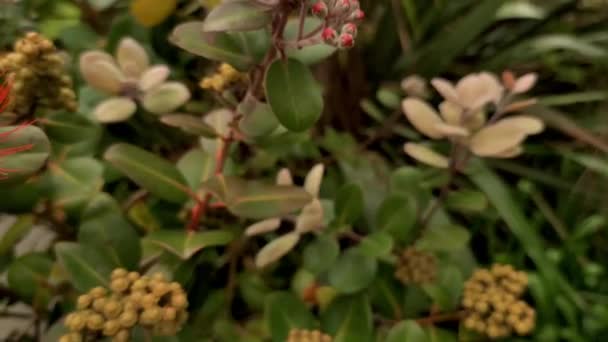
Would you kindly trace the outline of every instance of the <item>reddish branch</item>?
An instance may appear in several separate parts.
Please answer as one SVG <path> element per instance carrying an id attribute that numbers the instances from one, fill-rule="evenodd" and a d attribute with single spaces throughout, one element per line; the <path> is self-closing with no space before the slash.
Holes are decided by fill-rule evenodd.
<path id="1" fill-rule="evenodd" d="M 459 311 L 457 312 L 442 314 L 433 315 L 423 318 L 415 320 L 420 325 L 432 325 L 443 322 L 454 321 L 458 321 L 464 318 L 465 312 L 463 311 Z"/>

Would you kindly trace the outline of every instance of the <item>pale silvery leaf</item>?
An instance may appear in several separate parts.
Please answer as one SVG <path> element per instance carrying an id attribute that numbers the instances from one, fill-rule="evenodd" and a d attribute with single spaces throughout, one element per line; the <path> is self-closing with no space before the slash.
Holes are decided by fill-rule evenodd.
<path id="1" fill-rule="evenodd" d="M 278 173 L 276 179 L 276 184 L 279 185 L 289 186 L 293 185 L 293 180 L 290 171 L 286 168 L 282 168 Z"/>
<path id="2" fill-rule="evenodd" d="M 498 155 L 512 149 L 524 141 L 527 135 L 526 130 L 520 126 L 520 123 L 516 121 L 509 121 L 501 120 L 498 123 L 484 127 L 473 136 L 470 141 L 470 148 L 473 153 L 482 157 L 490 157 Z"/>
<path id="3" fill-rule="evenodd" d="M 323 207 L 319 199 L 315 198 L 312 202 L 305 206 L 302 211 L 298 216 L 296 220 L 296 224 L 295 231 L 299 233 L 305 233 L 313 231 L 320 229 L 323 225 L 324 217 Z"/>
<path id="4" fill-rule="evenodd" d="M 122 39 L 119 43 L 116 53 L 118 63 L 128 76 L 138 78 L 143 74 L 143 72 L 149 68 L 150 64 L 148 55 L 145 49 L 135 40 L 129 37 L 127 37 Z"/>
<path id="5" fill-rule="evenodd" d="M 187 102 L 190 98 L 190 93 L 187 87 L 178 82 L 168 82 L 152 89 L 144 94 L 142 101 L 144 108 L 150 112 L 158 114 L 164 114 L 172 112 Z"/>
<path id="6" fill-rule="evenodd" d="M 275 262 L 291 251 L 297 244 L 300 238 L 300 234 L 295 232 L 291 232 L 276 239 L 272 241 L 266 245 L 260 250 L 256 256 L 255 263 L 257 268 L 263 268 L 270 264 Z"/>
<path id="7" fill-rule="evenodd" d="M 517 157 L 523 153 L 523 149 L 521 145 L 516 146 L 510 149 L 500 153 L 492 156 L 494 158 L 503 158 L 505 159 Z"/>
<path id="8" fill-rule="evenodd" d="M 110 94 L 117 94 L 121 89 L 122 85 L 125 80 L 125 76 L 115 64 L 103 58 L 95 59 L 95 58 L 90 62 L 91 59 L 84 56 L 81 59 L 80 67 L 82 75 L 85 80 L 90 86 L 94 88 Z"/>
<path id="9" fill-rule="evenodd" d="M 532 89 L 536 83 L 539 76 L 535 73 L 528 73 L 517 79 L 513 87 L 512 92 L 516 94 L 520 94 L 525 93 Z"/>
<path id="10" fill-rule="evenodd" d="M 517 116 L 513 116 L 505 118 L 499 121 L 502 124 L 515 125 L 525 133 L 528 135 L 532 135 L 541 133 L 544 129 L 544 125 L 543 121 L 535 117 L 523 115 L 519 115 Z"/>
<path id="11" fill-rule="evenodd" d="M 459 81 L 456 87 L 458 95 L 458 103 L 464 107 L 471 110 L 477 110 L 489 103 L 497 103 L 501 100 L 503 92 L 503 87 L 496 76 L 486 72 L 483 72 L 478 74 L 471 74 L 466 76 Z"/>
<path id="12" fill-rule="evenodd" d="M 320 163 L 317 164 L 310 170 L 305 179 L 304 187 L 306 191 L 314 197 L 318 197 L 319 191 L 323 176 L 324 172 L 324 165 Z"/>
<path id="13" fill-rule="evenodd" d="M 271 218 L 253 224 L 246 228 L 245 233 L 246 236 L 253 236 L 262 234 L 274 231 L 280 227 L 281 222 L 280 218 Z"/>
<path id="14" fill-rule="evenodd" d="M 133 115 L 136 111 L 137 107 L 134 101 L 125 97 L 115 97 L 106 100 L 97 105 L 93 111 L 93 115 L 100 123 L 112 123 L 125 121 Z"/>
<path id="15" fill-rule="evenodd" d="M 435 125 L 443 122 L 437 112 L 426 102 L 416 98 L 408 97 L 402 103 L 403 111 L 410 122 L 418 131 L 431 138 L 436 139 L 443 138 L 443 134 L 436 129 Z"/>
<path id="16" fill-rule="evenodd" d="M 141 91 L 145 92 L 150 90 L 160 85 L 166 81 L 170 73 L 170 69 L 165 65 L 155 65 L 146 70 L 141 77 L 138 83 L 138 87 Z"/>
<path id="17" fill-rule="evenodd" d="M 402 80 L 401 85 L 402 90 L 409 96 L 413 96 L 423 98 L 427 98 L 429 95 L 429 91 L 427 85 L 427 81 L 423 78 L 418 75 L 411 75 Z"/>
<path id="18" fill-rule="evenodd" d="M 449 160 L 444 156 L 430 149 L 423 145 L 414 143 L 406 143 L 404 146 L 404 150 L 406 154 L 415 159 L 423 163 L 434 167 L 441 168 L 448 168 L 449 164 Z"/>
<path id="19" fill-rule="evenodd" d="M 458 126 L 450 125 L 443 123 L 439 123 L 435 125 L 435 128 L 444 135 L 446 136 L 455 137 L 464 137 L 469 136 L 469 131 L 465 128 Z"/>
<path id="20" fill-rule="evenodd" d="M 430 82 L 433 86 L 442 97 L 446 100 L 455 104 L 459 104 L 459 96 L 457 91 L 453 84 L 447 80 L 440 78 L 435 78 Z"/>
<path id="21" fill-rule="evenodd" d="M 452 102 L 447 101 L 443 101 L 439 106 L 441 116 L 446 123 L 450 125 L 456 125 L 454 126 L 462 125 L 462 119 L 463 109 L 458 105 Z"/>

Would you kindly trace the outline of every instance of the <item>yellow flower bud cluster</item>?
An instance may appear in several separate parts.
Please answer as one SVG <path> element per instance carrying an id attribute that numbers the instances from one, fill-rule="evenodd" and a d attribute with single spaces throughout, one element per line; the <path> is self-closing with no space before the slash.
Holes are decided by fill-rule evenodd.
<path id="1" fill-rule="evenodd" d="M 124 269 L 117 269 L 112 272 L 110 287 L 110 291 L 102 287 L 97 287 L 80 296 L 77 301 L 77 311 L 69 314 L 64 323 L 71 332 L 61 337 L 60 342 L 78 342 L 91 338 L 102 336 L 111 337 L 113 342 L 122 342 L 129 341 L 131 330 L 135 325 L 139 325 L 151 331 L 154 335 L 163 336 L 173 336 L 179 331 L 187 319 L 188 315 L 186 309 L 188 305 L 187 296 L 180 284 L 176 282 L 168 282 L 160 272 L 151 276 L 142 276 L 136 272 L 129 272 Z"/>
<path id="2" fill-rule="evenodd" d="M 286 342 L 330 342 L 333 340 L 331 336 L 325 334 L 318 330 L 291 329 L 289 333 L 288 338 Z"/>
<path id="3" fill-rule="evenodd" d="M 404 285 L 419 285 L 431 283 L 435 281 L 437 272 L 437 262 L 435 256 L 426 252 L 420 251 L 413 247 L 409 247 L 400 254 L 395 273 L 395 277 L 401 281 Z"/>
<path id="4" fill-rule="evenodd" d="M 466 328 L 487 336 L 492 339 L 505 338 L 514 333 L 521 335 L 528 335 L 535 328 L 535 310 L 520 298 L 526 289 L 528 281 L 526 273 L 516 270 L 510 265 L 495 264 L 489 269 L 477 270 L 465 284 L 464 289 L 462 304 L 467 311 L 467 315 L 464 322 Z"/>
<path id="5" fill-rule="evenodd" d="M 21 39 L 17 40 L 14 45 L 14 51 L 0 57 L 0 70 L 13 74 L 13 83 L 11 89 L 11 99 L 7 110 L 23 115 L 34 114 L 30 112 L 37 106 L 53 109 L 63 109 L 71 111 L 76 111 L 78 106 L 73 88 L 73 81 L 65 69 L 65 62 L 52 42 L 36 32 L 29 32 Z"/>
<path id="6" fill-rule="evenodd" d="M 230 86 L 235 84 L 239 82 L 247 82 L 247 75 L 238 71 L 230 65 L 226 63 L 222 63 L 218 68 L 216 73 L 209 76 L 203 78 L 199 84 L 202 89 L 208 90 L 212 90 L 217 92 L 221 92 Z"/>

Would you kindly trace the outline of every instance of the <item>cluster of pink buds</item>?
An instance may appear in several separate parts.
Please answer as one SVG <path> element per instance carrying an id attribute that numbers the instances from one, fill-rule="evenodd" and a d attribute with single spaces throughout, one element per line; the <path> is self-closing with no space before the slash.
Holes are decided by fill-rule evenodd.
<path id="1" fill-rule="evenodd" d="M 358 24 L 365 18 L 365 14 L 360 8 L 359 0 L 319 0 L 312 5 L 311 11 L 313 15 L 317 16 L 325 21 L 325 27 L 321 34 L 323 41 L 330 45 L 343 49 L 350 48 L 354 46 L 358 30 Z"/>

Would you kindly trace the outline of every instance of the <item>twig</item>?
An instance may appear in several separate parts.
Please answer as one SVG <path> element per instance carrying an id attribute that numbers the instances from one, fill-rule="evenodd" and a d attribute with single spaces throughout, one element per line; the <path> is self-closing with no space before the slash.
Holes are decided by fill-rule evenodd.
<path id="1" fill-rule="evenodd" d="M 443 322 L 450 321 L 458 321 L 464 318 L 465 314 L 465 311 L 459 311 L 457 312 L 449 313 L 445 314 L 433 315 L 423 318 L 415 320 L 419 325 L 432 325 Z"/>

